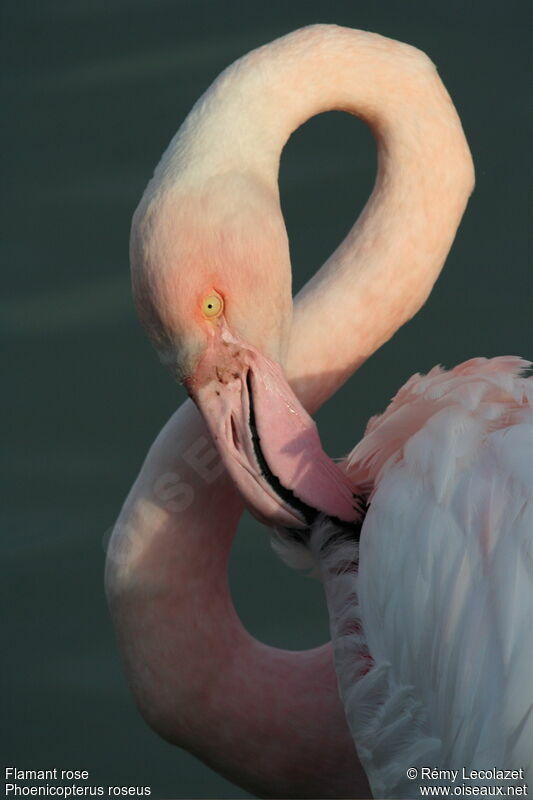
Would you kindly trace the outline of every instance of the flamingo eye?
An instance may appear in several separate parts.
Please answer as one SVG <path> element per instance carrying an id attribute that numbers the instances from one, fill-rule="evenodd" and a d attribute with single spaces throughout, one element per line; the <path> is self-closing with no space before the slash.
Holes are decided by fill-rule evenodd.
<path id="1" fill-rule="evenodd" d="M 217 318 L 223 312 L 224 304 L 222 297 L 217 293 L 211 293 L 202 300 L 202 311 L 205 317 L 212 319 Z"/>

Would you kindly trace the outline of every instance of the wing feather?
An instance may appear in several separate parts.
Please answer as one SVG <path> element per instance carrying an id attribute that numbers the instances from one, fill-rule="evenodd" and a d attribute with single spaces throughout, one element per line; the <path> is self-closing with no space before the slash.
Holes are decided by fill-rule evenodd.
<path id="1" fill-rule="evenodd" d="M 370 421 L 365 437 L 347 460 L 347 470 L 354 483 L 374 486 L 361 537 L 359 573 L 341 566 L 354 559 L 353 544 L 345 543 L 325 554 L 321 545 L 331 533 L 331 523 L 320 523 L 312 533 L 311 547 L 326 590 L 340 686 L 351 730 L 376 797 L 419 797 L 418 787 L 406 779 L 407 767 L 436 766 L 441 769 L 523 769 L 533 781 L 533 414 L 531 408 L 531 381 L 518 376 L 526 362 L 509 357 L 497 359 L 474 359 L 447 373 L 437 367 L 426 376 L 414 376 L 400 391 L 383 415 Z"/>

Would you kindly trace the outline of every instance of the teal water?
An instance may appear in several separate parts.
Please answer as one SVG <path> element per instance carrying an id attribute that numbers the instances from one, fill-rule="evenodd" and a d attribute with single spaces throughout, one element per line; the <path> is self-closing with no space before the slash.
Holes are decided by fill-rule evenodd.
<path id="1" fill-rule="evenodd" d="M 3 666 L 5 737 L 2 747 L 5 763 L 28 769 L 61 767 L 89 770 L 92 783 L 151 786 L 155 798 L 247 797 L 190 756 L 160 741 L 138 717 L 122 676 L 102 591 L 103 542 L 152 439 L 184 395 L 161 368 L 137 323 L 130 297 L 127 253 L 130 216 L 159 156 L 194 101 L 223 67 L 251 48 L 308 22 L 329 21 L 374 30 L 415 44 L 431 54 L 459 109 L 476 161 L 478 185 L 445 270 L 424 310 L 359 372 L 318 417 L 327 450 L 341 456 L 362 433 L 366 419 L 381 408 L 409 375 L 439 362 L 450 365 L 474 355 L 527 354 L 531 340 L 531 283 L 527 269 L 525 80 L 526 3 L 392 2 L 193 2 L 153 0 L 11 0 L 2 10 L 2 273 L 1 321 L 9 372 L 3 390 L 5 500 L 1 541 L 5 600 Z M 349 227 L 371 189 L 376 161 L 371 137 L 361 124 L 338 113 L 312 120 L 290 140 L 283 157 L 281 183 L 297 288 L 315 271 Z M 319 586 L 281 566 L 270 552 L 265 534 L 247 518 L 242 523 L 232 562 L 232 583 L 238 610 L 252 632 L 269 643 L 290 647 L 311 646 L 327 637 L 326 616 Z"/>

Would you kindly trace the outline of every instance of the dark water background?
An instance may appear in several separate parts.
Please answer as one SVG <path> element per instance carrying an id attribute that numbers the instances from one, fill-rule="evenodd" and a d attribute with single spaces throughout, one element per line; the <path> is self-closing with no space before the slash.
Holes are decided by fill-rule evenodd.
<path id="1" fill-rule="evenodd" d="M 443 274 L 425 308 L 355 376 L 318 417 L 326 448 L 339 456 L 361 435 L 366 418 L 381 408 L 409 375 L 439 362 L 450 365 L 474 355 L 528 354 L 531 328 L 531 283 L 528 287 L 525 161 L 530 148 L 526 135 L 526 2 L 317 2 L 185 2 L 181 0 L 19 0 L 2 4 L 2 280 L 1 319 L 7 347 L 8 374 L 2 391 L 6 485 L 2 540 L 2 585 L 5 601 L 2 667 L 6 740 L 2 747 L 5 763 L 24 768 L 77 768 L 90 770 L 92 783 L 152 786 L 154 798 L 243 797 L 247 796 L 188 755 L 159 740 L 138 717 L 121 673 L 102 591 L 103 542 L 150 443 L 183 396 L 159 365 L 136 320 L 129 292 L 127 243 L 131 213 L 159 156 L 194 101 L 223 67 L 251 48 L 309 22 L 326 21 L 373 30 L 414 44 L 430 53 L 458 107 L 476 161 L 478 186 Z M 281 162 L 282 198 L 291 240 L 296 288 L 316 270 L 350 226 L 371 190 L 375 167 L 374 143 L 362 124 L 339 113 L 314 119 L 292 137 Z M 236 604 L 251 632 L 270 643 L 294 648 L 316 644 L 327 636 L 326 618 L 319 586 L 277 564 L 259 527 L 245 519 L 231 561 Z"/>

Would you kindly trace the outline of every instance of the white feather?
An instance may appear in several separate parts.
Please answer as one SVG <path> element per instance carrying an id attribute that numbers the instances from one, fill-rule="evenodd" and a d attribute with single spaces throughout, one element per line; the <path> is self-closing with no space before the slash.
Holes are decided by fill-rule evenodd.
<path id="1" fill-rule="evenodd" d="M 524 769 L 525 777 L 515 783 L 533 782 L 533 417 L 530 381 L 517 376 L 525 363 L 518 358 L 475 359 L 447 373 L 436 367 L 428 376 L 414 376 L 400 391 L 384 414 L 370 421 L 366 435 L 347 460 L 347 470 L 356 485 L 371 484 L 370 506 L 362 529 L 359 555 L 352 541 L 328 546 L 335 529 L 331 522 L 321 521 L 312 531 L 308 550 L 320 572 L 327 596 L 340 690 L 354 740 L 376 797 L 420 797 L 418 783 L 406 779 L 407 768 L 427 766 L 442 769 Z M 503 783 L 489 779 L 480 783 Z"/>

